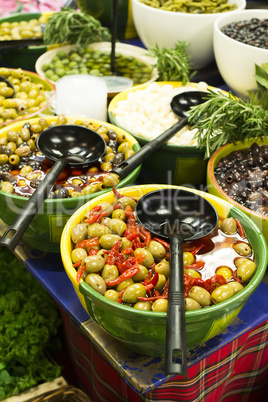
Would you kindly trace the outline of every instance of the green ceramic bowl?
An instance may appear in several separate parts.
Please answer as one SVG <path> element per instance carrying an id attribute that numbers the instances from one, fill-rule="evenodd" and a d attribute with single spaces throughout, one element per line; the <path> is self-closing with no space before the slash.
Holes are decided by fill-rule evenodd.
<path id="1" fill-rule="evenodd" d="M 220 160 L 228 155 L 233 151 L 247 148 L 251 146 L 253 142 L 257 142 L 259 146 L 268 144 L 268 138 L 264 138 L 263 140 L 239 142 L 235 144 L 227 144 L 215 151 L 209 160 L 207 168 L 207 191 L 210 193 L 230 202 L 237 208 L 238 208 L 252 220 L 259 228 L 262 232 L 268 244 L 268 217 L 260 214 L 245 207 L 240 204 L 234 200 L 224 192 L 216 180 L 214 173 L 214 169 L 217 164 Z"/>
<path id="2" fill-rule="evenodd" d="M 40 250 L 48 252 L 59 252 L 60 248 L 59 244 L 63 228 L 69 218 L 77 209 L 96 196 L 101 196 L 110 191 L 110 188 L 88 195 L 74 198 L 58 199 L 46 199 L 26 231 L 23 237 L 24 242 L 31 247 Z M 8 194 L 0 190 L 0 217 L 7 225 L 11 224 L 17 215 L 27 202 L 28 198 L 12 194 Z M 140 149 L 138 142 L 130 135 L 124 131 L 108 123 L 86 118 L 85 119 L 72 117 L 66 119 L 77 122 L 91 122 L 98 126 L 103 124 L 109 128 L 114 130 L 118 133 L 124 134 L 127 140 L 135 152 Z M 119 182 L 117 188 L 123 187 L 134 183 L 140 171 L 141 165 L 135 169 L 124 179 Z M 8 126 L 0 130 L 0 138 L 5 137 L 8 130 L 20 131 L 25 121 L 23 121 Z M 49 124 L 57 121 L 57 116 L 45 116 Z M 37 123 L 39 118 L 26 120 L 32 124 Z"/>
<path id="3" fill-rule="evenodd" d="M 101 201 L 113 202 L 115 196 L 110 192 L 89 202 L 80 208 L 69 220 L 63 231 L 61 241 L 61 256 L 66 271 L 83 306 L 92 318 L 107 332 L 118 340 L 127 348 L 137 353 L 152 356 L 163 356 L 165 352 L 166 313 L 147 312 L 128 307 L 109 300 L 95 291 L 84 282 L 78 286 L 76 279 L 76 271 L 73 267 L 70 255 L 72 248 L 71 233 L 73 226 L 80 222 L 84 213 L 94 207 Z M 247 236 L 255 252 L 257 269 L 252 279 L 244 289 L 230 299 L 216 305 L 198 310 L 186 312 L 187 348 L 191 349 L 217 335 L 230 324 L 242 308 L 249 297 L 256 289 L 262 280 L 266 270 L 268 256 L 265 240 L 257 226 L 241 211 L 228 202 L 209 194 L 196 190 L 192 190 L 187 190 L 197 193 L 205 198 L 213 204 L 221 218 L 228 217 L 238 218 L 244 227 Z M 143 185 L 119 190 L 121 194 L 138 198 L 151 191 L 161 188 L 166 188 L 166 185 Z"/>

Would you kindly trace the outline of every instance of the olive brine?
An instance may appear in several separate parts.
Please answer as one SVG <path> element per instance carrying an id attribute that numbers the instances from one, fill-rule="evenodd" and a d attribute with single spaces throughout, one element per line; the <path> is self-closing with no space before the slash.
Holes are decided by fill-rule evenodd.
<path id="1" fill-rule="evenodd" d="M 112 301 L 138 309 L 147 311 L 166 312 L 168 303 L 169 261 L 169 243 L 160 238 L 154 236 L 136 221 L 135 210 L 137 199 L 119 194 L 117 190 L 113 189 L 115 196 L 114 203 L 104 201 L 94 205 L 90 210 L 86 212 L 79 223 L 73 227 L 71 235 L 73 244 L 71 255 L 73 266 L 77 271 L 77 283 L 84 281 L 97 292 Z M 256 269 L 253 250 L 246 237 L 242 226 L 237 219 L 230 217 L 221 220 L 215 231 L 210 235 L 196 241 L 183 243 L 183 253 L 185 302 L 186 311 L 204 308 L 225 301 L 239 292 L 248 284 Z"/>

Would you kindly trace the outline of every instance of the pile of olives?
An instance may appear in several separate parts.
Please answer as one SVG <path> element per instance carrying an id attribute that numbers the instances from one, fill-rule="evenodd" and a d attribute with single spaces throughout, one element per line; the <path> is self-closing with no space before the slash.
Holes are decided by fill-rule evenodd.
<path id="1" fill-rule="evenodd" d="M 87 120 L 73 120 L 61 115 L 49 123 L 46 118 L 41 118 L 33 122 L 27 121 L 21 124 L 21 128 L 15 130 L 9 129 L 6 136 L 0 138 L 0 189 L 6 193 L 29 197 L 41 183 L 52 164 L 40 151 L 36 146 L 36 141 L 40 133 L 52 125 L 61 125 L 68 124 L 83 125 L 100 134 L 104 139 L 107 145 L 105 154 L 99 161 L 87 168 L 79 169 L 75 169 L 67 168 L 63 170 L 48 198 L 73 198 L 91 194 L 116 185 L 120 182 L 118 175 L 111 173 L 112 168 L 131 156 L 134 152 L 125 135 L 120 132 L 116 132 L 105 125 L 96 124 Z"/>
<path id="2" fill-rule="evenodd" d="M 31 19 L 28 21 L 24 20 L 20 21 L 16 21 L 8 22 L 10 21 L 5 21 L 0 24 L 0 41 L 9 40 L 31 39 L 34 38 L 43 38 L 43 33 L 41 23 L 46 22 L 44 16 L 42 16 L 38 19 Z"/>
<path id="3" fill-rule="evenodd" d="M 48 93 L 41 81 L 36 83 L 32 82 L 31 76 L 21 69 L 12 69 L 0 67 L 0 75 L 10 81 L 14 88 L 11 88 L 5 81 L 0 81 L 0 124 L 9 122 L 25 116 L 34 114 L 47 106 L 48 102 Z"/>
<path id="4" fill-rule="evenodd" d="M 86 213 L 78 224 L 73 227 L 71 235 L 73 244 L 71 255 L 73 265 L 77 270 L 77 282 L 84 281 L 97 292 L 112 301 L 138 309 L 148 311 L 166 312 L 168 304 L 169 254 L 169 244 L 160 238 L 156 238 L 137 223 L 135 215 L 136 199 L 116 195 L 114 202 L 110 203 L 103 201 Z M 240 222 L 231 217 L 221 221 L 216 229 L 212 234 L 197 241 L 185 242 L 183 246 L 183 252 L 185 303 L 186 311 L 204 308 L 225 301 L 242 290 L 252 277 L 256 269 L 253 250 L 246 238 Z M 133 216 L 136 221 L 133 227 Z"/>
<path id="5" fill-rule="evenodd" d="M 71 51 L 67 52 L 59 50 L 49 63 L 44 63 L 41 67 L 46 77 L 50 80 L 55 82 L 60 78 L 66 75 L 77 74 L 88 74 L 96 76 L 107 76 L 111 75 L 111 55 L 110 51 L 104 52 L 99 50 L 95 50 L 92 46 L 88 45 L 87 47 L 75 46 Z M 119 75 L 132 79 L 135 84 L 141 84 L 151 80 L 152 66 L 146 64 L 142 61 L 130 56 L 125 56 L 119 53 L 116 53 L 115 58 L 115 67 L 118 74 Z"/>

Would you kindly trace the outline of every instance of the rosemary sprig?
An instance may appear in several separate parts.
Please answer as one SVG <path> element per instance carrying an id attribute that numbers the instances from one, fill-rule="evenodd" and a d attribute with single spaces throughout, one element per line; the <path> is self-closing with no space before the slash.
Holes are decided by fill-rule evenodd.
<path id="1" fill-rule="evenodd" d="M 212 153 L 221 146 L 238 141 L 244 141 L 248 139 L 252 139 L 258 138 L 262 139 L 268 135 L 268 111 L 263 109 L 261 106 L 251 104 L 247 101 L 235 97 L 231 92 L 227 95 L 222 92 L 217 92 L 210 90 L 205 102 L 197 106 L 191 107 L 189 114 L 189 123 L 198 130 L 195 136 L 197 140 L 197 147 L 205 149 L 205 158 L 209 158 Z"/>
<path id="2" fill-rule="evenodd" d="M 190 65 L 191 67 L 190 57 L 187 53 L 186 49 L 188 45 L 186 42 L 178 41 L 174 48 L 168 48 L 164 47 L 160 48 L 157 44 L 153 47 L 149 48 L 148 51 L 151 56 L 156 58 L 156 62 L 153 67 L 157 68 L 158 74 L 158 81 L 182 81 L 183 85 L 186 85 L 195 74 L 196 72 L 190 72 Z"/>
<path id="3" fill-rule="evenodd" d="M 82 11 L 77 11 L 69 7 L 63 7 L 60 11 L 52 14 L 47 21 L 43 38 L 45 45 L 62 43 L 79 44 L 87 45 L 94 42 L 106 41 L 110 41 L 111 37 L 109 29 L 102 26 L 99 20 L 96 19 L 92 16 Z"/>

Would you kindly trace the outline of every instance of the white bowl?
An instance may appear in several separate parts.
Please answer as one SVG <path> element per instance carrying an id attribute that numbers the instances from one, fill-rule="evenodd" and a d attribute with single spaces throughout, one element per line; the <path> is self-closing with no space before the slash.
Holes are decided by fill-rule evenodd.
<path id="1" fill-rule="evenodd" d="M 133 20 L 138 34 L 142 42 L 147 48 L 156 46 L 171 48 L 179 41 L 183 41 L 189 44 L 187 48 L 191 57 L 192 65 L 192 69 L 198 69 L 209 65 L 214 60 L 213 49 L 213 25 L 216 18 L 223 13 L 201 14 L 193 14 L 187 13 L 166 11 L 154 8 L 141 3 L 139 0 L 132 0 L 132 10 Z M 229 0 L 230 4 L 236 4 L 240 11 L 246 7 L 246 0 Z M 235 11 L 228 11 L 223 14 L 231 14 Z"/>
<path id="2" fill-rule="evenodd" d="M 252 9 L 248 10 L 244 10 L 220 16 L 214 23 L 214 32 L 213 41 L 215 58 L 218 69 L 223 79 L 232 91 L 238 96 L 245 98 L 249 95 L 247 91 L 257 89 L 256 79 L 254 78 L 255 72 L 255 64 L 259 65 L 268 61 L 268 50 L 256 47 L 242 43 L 230 38 L 221 31 L 221 28 L 233 22 L 236 22 L 253 18 L 266 19 L 268 18 L 268 9 Z"/>
<path id="3" fill-rule="evenodd" d="M 116 51 L 126 57 L 131 56 L 138 60 L 143 62 L 149 66 L 153 66 L 156 62 L 155 58 L 148 55 L 146 50 L 140 47 L 122 43 L 116 43 Z M 42 69 L 42 65 L 50 63 L 52 59 L 59 51 L 63 51 L 68 53 L 78 45 L 67 45 L 50 50 L 41 55 L 37 60 L 35 66 L 35 70 L 40 76 L 45 77 L 45 73 Z M 89 45 L 94 49 L 102 52 L 106 52 L 111 51 L 111 42 L 97 42 Z M 114 88 L 114 80 L 112 86 L 107 79 L 108 96 L 113 97 L 117 93 L 121 91 L 122 89 L 118 87 Z M 157 70 L 154 68 L 152 71 L 150 80 L 147 81 L 147 83 L 155 81 L 158 77 Z M 51 82 L 56 83 L 54 81 L 50 80 Z"/>

